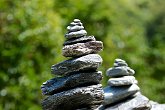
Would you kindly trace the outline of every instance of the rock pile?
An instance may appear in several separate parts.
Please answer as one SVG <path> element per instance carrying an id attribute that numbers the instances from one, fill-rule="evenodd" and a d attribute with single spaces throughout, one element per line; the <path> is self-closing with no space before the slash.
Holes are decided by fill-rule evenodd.
<path id="1" fill-rule="evenodd" d="M 150 103 L 148 98 L 144 96 L 140 93 L 138 93 L 137 92 L 136 97 L 130 97 L 122 101 L 120 101 L 117 103 L 112 104 L 105 106 L 101 105 L 99 109 L 100 110 L 153 110 L 151 109 L 152 107 L 152 105 Z M 162 109 L 153 109 L 154 110 L 164 110 Z"/>
<path id="2" fill-rule="evenodd" d="M 62 52 L 63 56 L 68 57 L 73 57 L 69 59 L 60 63 L 56 64 L 51 67 L 52 74 L 60 76 L 49 80 L 42 84 L 41 88 L 42 92 L 43 95 L 47 95 L 49 96 L 42 101 L 42 105 L 44 110 L 71 110 L 84 108 L 89 109 L 94 109 L 103 102 L 103 93 L 102 86 L 100 82 L 102 78 L 102 72 L 98 71 L 97 70 L 100 65 L 101 65 L 102 61 L 102 59 L 97 53 L 102 50 L 103 46 L 102 42 L 100 41 L 96 41 L 94 36 L 87 36 L 87 33 L 79 19 L 74 19 L 74 20 L 67 28 L 68 32 L 65 36 L 67 39 L 63 45 L 64 45 Z"/>
<path id="3" fill-rule="evenodd" d="M 114 67 L 108 69 L 106 75 L 107 73 L 107 76 L 111 77 L 108 81 L 108 87 L 105 87 L 104 90 L 104 100 L 103 105 L 113 104 L 119 102 L 124 99 L 125 99 L 134 95 L 138 92 L 139 92 L 140 88 L 137 85 L 138 82 L 137 81 L 133 75 L 135 74 L 135 71 L 129 67 L 128 66 L 128 65 L 124 60 L 120 59 L 115 59 L 114 66 Z"/>

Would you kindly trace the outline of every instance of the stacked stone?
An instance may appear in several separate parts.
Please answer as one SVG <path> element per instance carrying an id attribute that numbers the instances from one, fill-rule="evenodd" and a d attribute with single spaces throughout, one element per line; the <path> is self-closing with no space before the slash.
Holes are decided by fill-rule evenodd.
<path id="1" fill-rule="evenodd" d="M 49 80 L 42 84 L 41 88 L 43 95 L 50 95 L 42 101 L 42 105 L 44 110 L 71 110 L 84 108 L 87 109 L 94 109 L 103 102 L 103 93 L 102 86 L 100 82 L 102 78 L 102 73 L 101 71 L 97 71 L 98 67 L 102 64 L 102 59 L 97 53 L 102 50 L 103 46 L 102 42 L 100 41 L 96 41 L 94 36 L 87 36 L 87 33 L 79 19 L 74 19 L 74 20 L 67 28 L 68 32 L 65 36 L 67 40 L 65 41 L 64 46 L 62 52 L 63 56 L 68 57 L 73 57 L 69 59 L 60 63 L 53 65 L 51 69 L 53 74 L 57 75 L 55 76 L 60 76 Z"/>
<path id="2" fill-rule="evenodd" d="M 115 59 L 114 66 L 114 67 L 108 69 L 106 73 L 107 76 L 111 77 L 108 81 L 108 86 L 104 88 L 104 100 L 103 104 L 106 105 L 110 104 L 117 103 L 124 99 L 127 99 L 128 97 L 135 96 L 136 93 L 139 92 L 140 88 L 137 85 L 138 82 L 137 81 L 133 75 L 135 74 L 135 71 L 129 67 L 128 66 L 128 65 L 124 60 L 120 59 Z"/>

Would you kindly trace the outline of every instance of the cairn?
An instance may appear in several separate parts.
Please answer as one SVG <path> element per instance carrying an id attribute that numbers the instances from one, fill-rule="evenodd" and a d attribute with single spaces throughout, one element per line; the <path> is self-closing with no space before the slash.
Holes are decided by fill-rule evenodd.
<path id="1" fill-rule="evenodd" d="M 123 100 L 128 98 L 129 97 L 134 96 L 140 89 L 137 85 L 138 82 L 137 81 L 133 75 L 135 74 L 135 71 L 129 67 L 128 66 L 128 65 L 124 60 L 120 59 L 115 59 L 114 66 L 114 67 L 108 69 L 106 73 L 107 76 L 111 77 L 108 81 L 108 86 L 104 88 L 104 100 L 103 105 L 107 105 L 117 103 Z"/>
<path id="2" fill-rule="evenodd" d="M 98 67 L 100 66 L 102 62 L 102 58 L 97 53 L 102 50 L 103 46 L 102 42 L 100 41 L 96 41 L 95 37 L 93 36 L 87 36 L 87 33 L 79 19 L 74 19 L 74 20 L 67 28 L 68 32 L 65 36 L 67 40 L 64 42 L 62 52 L 63 56 L 67 57 L 71 57 L 71 58 L 67 60 L 54 65 L 51 67 L 51 71 L 53 75 L 60 76 L 49 80 L 43 83 L 41 87 L 42 93 L 44 95 L 48 95 L 42 102 L 43 109 L 46 110 L 61 110 L 90 109 L 94 109 L 98 107 L 103 101 L 103 93 L 102 86 L 100 82 L 102 78 L 102 73 L 101 71 L 97 71 Z"/>

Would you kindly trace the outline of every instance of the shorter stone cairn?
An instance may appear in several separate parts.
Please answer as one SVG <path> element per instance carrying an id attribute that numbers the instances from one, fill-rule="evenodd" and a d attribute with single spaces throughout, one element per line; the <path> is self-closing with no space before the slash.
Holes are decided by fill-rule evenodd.
<path id="1" fill-rule="evenodd" d="M 98 107 L 103 101 L 103 91 L 102 86 L 100 82 L 102 78 L 102 73 L 101 71 L 97 71 L 98 67 L 100 66 L 102 62 L 102 58 L 97 53 L 102 50 L 103 46 L 102 42 L 100 41 L 96 41 L 94 36 L 87 36 L 86 37 L 87 33 L 79 19 L 74 19 L 74 20 L 67 28 L 68 32 L 65 36 L 67 39 L 63 45 L 64 45 L 62 52 L 63 56 L 68 57 L 72 57 L 70 59 L 57 64 L 53 65 L 51 69 L 52 70 L 52 74 L 59 76 L 49 80 L 42 84 L 41 88 L 43 96 L 44 95 L 49 95 L 42 102 L 43 109 L 46 110 L 72 110 L 79 109 L 79 110 L 83 108 L 83 110 L 90 109 L 94 109 Z"/>
<path id="2" fill-rule="evenodd" d="M 115 59 L 114 66 L 114 67 L 108 69 L 106 73 L 107 76 L 111 77 L 108 81 L 108 86 L 104 88 L 104 100 L 103 105 L 107 105 L 117 103 L 123 100 L 128 98 L 129 97 L 134 96 L 140 89 L 137 85 L 138 82 L 137 81 L 133 75 L 135 74 L 135 71 L 129 67 L 128 66 L 128 65 L 124 60 L 120 59 Z"/>

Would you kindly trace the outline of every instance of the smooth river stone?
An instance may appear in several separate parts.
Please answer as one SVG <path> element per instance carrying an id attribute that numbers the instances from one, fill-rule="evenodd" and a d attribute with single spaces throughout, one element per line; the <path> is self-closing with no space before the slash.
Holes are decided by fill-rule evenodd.
<path id="1" fill-rule="evenodd" d="M 70 32 L 65 35 L 66 38 L 69 39 L 73 38 L 87 35 L 87 32 L 84 30 L 80 30 L 75 32 Z"/>
<path id="2" fill-rule="evenodd" d="M 102 78 L 102 72 L 100 71 L 96 72 L 92 72 L 84 73 L 79 73 L 79 72 L 69 76 L 61 77 L 54 78 L 49 80 L 42 84 L 41 89 L 43 94 L 46 95 L 54 94 L 55 93 L 65 91 L 70 89 L 73 88 L 80 86 L 82 87 L 83 85 L 87 86 L 85 85 L 91 85 L 100 83 L 100 82 Z"/>
<path id="3" fill-rule="evenodd" d="M 122 86 L 134 84 L 137 84 L 137 81 L 134 76 L 122 76 L 124 77 L 116 78 L 110 78 L 108 81 L 108 85 L 111 86 Z"/>
<path id="4" fill-rule="evenodd" d="M 106 73 L 107 76 L 114 77 L 125 76 L 134 75 L 135 73 L 135 71 L 129 67 L 123 66 L 119 67 L 113 67 L 108 69 Z"/>
<path id="5" fill-rule="evenodd" d="M 128 66 L 128 65 L 124 60 L 120 59 L 115 59 L 114 66 L 115 67 L 124 66 Z"/>
<path id="6" fill-rule="evenodd" d="M 67 29 L 69 32 L 73 32 L 84 29 L 84 27 L 82 26 L 75 25 L 77 26 L 68 26 Z"/>
<path id="7" fill-rule="evenodd" d="M 106 105 L 118 102 L 128 97 L 133 95 L 139 91 L 141 89 L 135 84 L 134 84 L 130 86 L 113 87 L 109 86 L 104 88 L 103 91 L 104 89 L 104 100 L 103 105 Z"/>
<path id="8" fill-rule="evenodd" d="M 74 26 L 79 25 L 77 26 L 82 26 L 82 23 L 80 22 L 74 23 L 76 22 L 72 22 L 71 21 L 70 26 Z"/>
<path id="9" fill-rule="evenodd" d="M 93 71 L 97 70 L 97 68 L 101 65 L 102 61 L 102 59 L 100 55 L 96 54 L 88 54 L 90 55 L 86 55 L 78 58 L 73 58 L 69 60 L 64 61 L 60 63 L 56 64 L 51 67 L 51 70 L 52 74 L 59 75 L 68 75 L 68 74 L 80 71 L 93 70 Z"/>
<path id="10" fill-rule="evenodd" d="M 55 94 L 48 97 L 42 101 L 42 104 L 43 110 L 74 110 L 80 108 L 85 108 L 89 106 L 96 105 L 98 105 L 102 103 L 103 99 L 103 92 L 101 84 L 97 84 L 99 85 L 95 85 L 84 87 L 80 87 L 76 88 L 66 91 Z"/>
<path id="11" fill-rule="evenodd" d="M 95 37 L 93 36 L 81 36 L 83 37 L 79 37 L 75 39 L 74 37 L 74 39 L 70 39 L 66 41 L 65 41 L 63 45 L 66 46 L 64 45 L 69 45 L 77 43 L 84 43 L 90 41 L 96 41 Z"/>
<path id="12" fill-rule="evenodd" d="M 149 104 L 149 99 L 140 93 L 141 94 L 139 94 L 135 97 L 130 97 L 117 103 L 105 106 L 99 106 L 101 107 L 97 109 L 100 110 L 151 110 L 152 107 L 150 103 Z M 156 110 L 164 110 L 162 109 L 153 109 Z"/>
<path id="13" fill-rule="evenodd" d="M 103 46 L 103 43 L 100 41 L 88 41 L 90 42 L 82 43 L 77 43 L 72 45 L 68 45 L 64 46 L 62 52 L 63 56 L 68 57 L 76 57 L 89 54 L 93 53 L 97 53 L 102 50 Z"/>
<path id="14" fill-rule="evenodd" d="M 128 64 L 124 62 L 116 62 L 118 63 L 114 63 L 114 67 L 127 66 L 128 66 Z"/>

